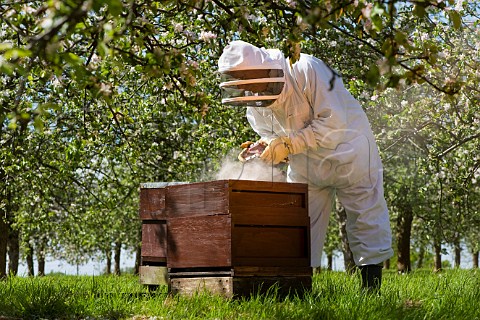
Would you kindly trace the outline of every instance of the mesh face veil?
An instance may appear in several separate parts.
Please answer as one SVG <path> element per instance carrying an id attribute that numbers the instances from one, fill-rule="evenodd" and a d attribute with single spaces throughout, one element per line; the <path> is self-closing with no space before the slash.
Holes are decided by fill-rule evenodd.
<path id="1" fill-rule="evenodd" d="M 270 53 L 267 49 L 257 47 L 245 42 L 239 40 L 232 42 L 225 47 L 218 63 L 218 70 L 221 75 L 221 81 L 220 86 L 222 93 L 222 103 L 234 106 L 241 106 L 264 107 L 273 103 L 279 96 L 284 88 L 285 80 L 285 76 L 280 62 L 274 57 Z"/>
<path id="2" fill-rule="evenodd" d="M 227 72 L 221 74 L 221 82 L 220 86 L 222 94 L 222 103 L 227 105 L 236 106 L 266 107 L 274 102 L 283 90 L 285 80 L 283 70 L 279 69 L 253 69 L 249 70 L 239 70 Z"/>

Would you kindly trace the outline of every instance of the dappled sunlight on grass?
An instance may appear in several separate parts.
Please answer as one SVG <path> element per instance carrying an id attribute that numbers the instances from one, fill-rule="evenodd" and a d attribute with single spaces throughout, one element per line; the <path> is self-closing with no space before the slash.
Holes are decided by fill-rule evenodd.
<path id="1" fill-rule="evenodd" d="M 161 286 L 153 291 L 140 284 L 136 276 L 100 276 L 96 277 L 84 276 L 48 276 L 40 278 L 30 278 L 10 277 L 0 282 L 0 317 L 75 319 L 93 318 L 112 319 L 302 319 L 445 319 L 447 314 L 449 319 L 479 319 L 480 315 L 477 304 L 480 299 L 480 272 L 471 270 L 450 270 L 437 273 L 421 270 L 405 275 L 399 275 L 393 272 L 384 272 L 384 278 L 381 294 L 364 294 L 360 289 L 360 280 L 358 274 L 349 275 L 343 272 L 327 271 L 314 275 L 313 288 L 302 296 L 292 295 L 285 297 L 278 294 L 274 287 L 265 294 L 255 294 L 250 297 L 230 299 L 204 292 L 200 292 L 189 297 L 169 294 L 167 286 Z"/>

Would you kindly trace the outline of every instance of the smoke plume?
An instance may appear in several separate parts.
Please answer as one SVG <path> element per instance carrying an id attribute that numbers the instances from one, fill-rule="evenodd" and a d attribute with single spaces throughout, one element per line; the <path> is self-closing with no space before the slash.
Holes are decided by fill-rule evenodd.
<path id="1" fill-rule="evenodd" d="M 254 159 L 243 163 L 230 157 L 226 157 L 223 161 L 220 169 L 214 179 L 221 180 L 227 180 L 231 179 L 242 180 L 270 181 L 271 182 L 282 182 L 286 181 L 286 175 L 284 171 L 274 166 L 268 164 L 259 159 Z"/>

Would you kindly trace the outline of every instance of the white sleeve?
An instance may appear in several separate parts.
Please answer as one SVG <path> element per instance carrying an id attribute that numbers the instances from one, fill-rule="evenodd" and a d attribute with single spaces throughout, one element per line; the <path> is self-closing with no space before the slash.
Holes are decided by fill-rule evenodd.
<path id="1" fill-rule="evenodd" d="M 272 112 L 269 108 L 261 107 L 258 108 L 254 107 L 248 107 L 246 113 L 247 119 L 251 126 L 254 131 L 264 140 L 269 141 L 277 137 L 277 135 L 273 131 L 272 116 Z"/>
<path id="2" fill-rule="evenodd" d="M 353 98 L 350 94 L 344 87 L 340 77 L 335 76 L 332 89 L 330 83 L 334 74 L 331 69 L 320 60 L 309 57 L 303 61 L 300 60 L 295 64 L 294 71 L 297 83 L 307 99 L 313 111 L 313 117 L 310 124 L 304 128 L 290 135 L 294 154 L 302 152 L 309 148 L 316 149 L 319 147 L 334 150 L 344 140 L 344 136 L 347 130 L 347 105 Z"/>

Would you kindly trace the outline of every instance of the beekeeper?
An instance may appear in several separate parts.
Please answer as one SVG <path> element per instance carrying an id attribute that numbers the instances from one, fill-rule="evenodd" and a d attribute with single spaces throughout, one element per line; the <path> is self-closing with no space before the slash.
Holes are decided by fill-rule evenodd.
<path id="1" fill-rule="evenodd" d="M 292 182 L 307 183 L 309 187 L 309 212 L 311 224 L 311 267 L 321 266 L 321 256 L 335 194 L 347 213 L 347 235 L 354 259 L 362 274 L 362 287 L 369 289 L 380 289 L 382 262 L 393 256 L 389 218 L 383 188 L 382 164 L 374 137 L 367 118 L 358 101 L 346 90 L 340 77 L 322 61 L 310 55 L 301 54 L 299 60 L 292 64 L 284 56 L 280 50 L 259 48 L 243 41 L 234 41 L 226 46 L 218 62 L 218 67 L 221 78 L 222 103 L 234 106 L 247 106 L 247 119 L 252 127 L 268 145 L 260 158 L 274 165 L 288 158 L 287 181 Z"/>

